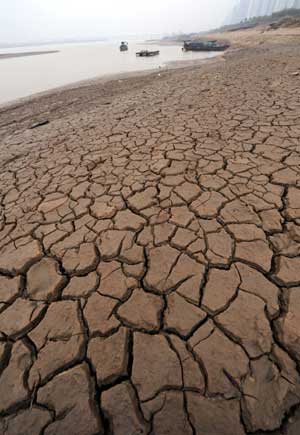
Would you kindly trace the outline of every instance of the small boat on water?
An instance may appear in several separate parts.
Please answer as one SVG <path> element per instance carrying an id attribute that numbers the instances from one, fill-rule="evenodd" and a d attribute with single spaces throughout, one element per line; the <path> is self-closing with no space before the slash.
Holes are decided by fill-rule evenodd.
<path id="1" fill-rule="evenodd" d="M 183 50 L 186 51 L 224 51 L 229 48 L 229 44 L 224 42 L 220 42 L 216 40 L 209 40 L 211 41 L 205 40 L 201 40 L 203 41 L 185 41 L 184 43 Z"/>
<path id="2" fill-rule="evenodd" d="M 128 51 L 128 43 L 124 41 L 122 41 L 120 47 L 120 51 Z"/>
<path id="3" fill-rule="evenodd" d="M 160 51 L 155 51 L 143 50 L 141 51 L 136 53 L 136 56 L 141 57 L 151 57 L 156 56 L 160 54 Z"/>

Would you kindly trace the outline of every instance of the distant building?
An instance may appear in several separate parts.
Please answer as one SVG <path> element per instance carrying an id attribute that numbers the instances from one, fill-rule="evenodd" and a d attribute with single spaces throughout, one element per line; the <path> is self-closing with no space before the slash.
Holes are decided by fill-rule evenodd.
<path id="1" fill-rule="evenodd" d="M 275 12 L 290 8 L 295 8 L 300 9 L 300 0 L 239 0 L 234 8 L 230 17 L 226 20 L 226 24 L 231 24 L 240 22 L 246 19 L 259 16 L 270 15 Z"/>

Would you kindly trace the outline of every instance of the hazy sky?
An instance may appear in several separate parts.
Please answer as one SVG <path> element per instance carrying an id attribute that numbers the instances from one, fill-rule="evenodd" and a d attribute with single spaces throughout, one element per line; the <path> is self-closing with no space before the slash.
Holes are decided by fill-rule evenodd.
<path id="1" fill-rule="evenodd" d="M 51 39 L 78 38 L 86 39 L 90 37 L 132 34 L 143 34 L 168 33 L 182 31 L 188 32 L 205 30 L 222 24 L 226 15 L 237 0 L 87 0 L 0 0 L 0 43 L 13 43 L 35 41 L 43 41 Z"/>

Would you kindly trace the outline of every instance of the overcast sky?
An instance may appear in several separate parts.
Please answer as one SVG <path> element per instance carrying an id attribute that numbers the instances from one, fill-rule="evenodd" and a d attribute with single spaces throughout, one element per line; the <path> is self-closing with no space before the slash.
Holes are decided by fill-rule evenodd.
<path id="1" fill-rule="evenodd" d="M 106 0 L 0 0 L 0 43 L 24 43 L 67 38 L 81 38 L 85 39 L 97 37 L 133 34 L 163 34 L 180 31 L 189 32 L 205 30 L 222 24 L 236 0 Z"/>

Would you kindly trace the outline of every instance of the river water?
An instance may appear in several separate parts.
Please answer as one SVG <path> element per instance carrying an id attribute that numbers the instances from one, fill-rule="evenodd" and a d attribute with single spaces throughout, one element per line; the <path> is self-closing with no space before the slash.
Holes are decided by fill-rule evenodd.
<path id="1" fill-rule="evenodd" d="M 50 45 L 46 46 L 6 49 L 0 50 L 0 54 L 54 50 L 59 50 L 55 53 L 11 58 L 0 58 L 0 104 L 6 103 L 24 97 L 49 90 L 83 80 L 123 73 L 148 70 L 167 67 L 169 62 L 192 61 L 213 57 L 217 53 L 207 53 L 183 52 L 180 45 L 150 45 L 140 42 L 129 42 L 129 52 L 119 52 L 119 43 L 97 43 L 69 44 Z M 152 58 L 142 58 L 136 57 L 136 52 L 142 49 L 160 50 L 160 55 Z"/>

